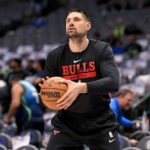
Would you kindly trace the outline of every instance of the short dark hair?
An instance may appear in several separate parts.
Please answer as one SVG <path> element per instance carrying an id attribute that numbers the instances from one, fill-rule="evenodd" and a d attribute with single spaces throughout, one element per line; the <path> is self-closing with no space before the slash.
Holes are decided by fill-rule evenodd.
<path id="1" fill-rule="evenodd" d="M 22 80 L 24 80 L 25 76 L 21 73 L 15 73 L 11 75 L 10 75 L 9 79 L 9 83 L 13 80 L 17 81 Z"/>
<path id="2" fill-rule="evenodd" d="M 20 58 L 13 58 L 8 62 L 14 62 L 18 64 L 18 66 L 21 66 L 22 64 L 22 62 Z"/>
<path id="3" fill-rule="evenodd" d="M 41 59 L 43 58 L 39 59 L 36 61 L 40 66 L 43 70 L 45 67 L 45 59 Z"/>
<path id="4" fill-rule="evenodd" d="M 73 12 L 77 12 L 83 14 L 83 15 L 87 20 L 87 21 L 91 22 L 91 18 L 90 17 L 87 13 L 87 12 L 82 9 L 81 9 L 76 8 L 72 9 L 68 11 L 68 15 Z"/>

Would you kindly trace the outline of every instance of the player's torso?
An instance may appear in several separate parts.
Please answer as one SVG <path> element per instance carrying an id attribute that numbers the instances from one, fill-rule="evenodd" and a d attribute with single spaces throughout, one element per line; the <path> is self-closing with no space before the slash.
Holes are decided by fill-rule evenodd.
<path id="1" fill-rule="evenodd" d="M 41 108 L 40 107 L 38 93 L 34 86 L 31 84 L 25 81 L 20 81 L 19 83 L 24 89 L 24 93 L 22 94 L 21 101 L 21 105 L 19 109 L 18 110 L 18 115 L 21 114 L 24 116 L 25 115 L 32 117 L 40 117 L 42 114 Z"/>
<path id="2" fill-rule="evenodd" d="M 67 48 L 66 46 L 65 53 L 61 62 L 62 62 L 61 67 L 61 76 L 65 78 L 66 79 L 72 80 L 78 82 L 85 82 L 92 81 L 98 79 L 98 70 L 97 63 L 99 63 L 95 61 L 97 61 L 97 58 L 95 54 L 95 51 L 93 51 L 91 46 L 87 46 L 89 47 L 84 51 L 80 53 L 72 53 L 68 46 Z"/>
<path id="3" fill-rule="evenodd" d="M 75 53 L 70 50 L 68 45 L 64 47 L 63 53 L 59 59 L 60 59 L 58 64 L 57 70 L 58 68 L 59 72 L 58 76 L 61 76 L 65 78 L 66 79 L 71 80 L 77 82 L 89 82 L 97 80 L 101 78 L 101 74 L 99 54 L 100 50 L 101 49 L 97 49 L 94 47 L 95 41 L 91 41 L 88 46 L 83 52 L 79 53 Z M 108 102 L 109 104 L 108 100 L 103 100 L 103 96 L 100 94 L 91 94 L 87 93 L 89 94 L 80 94 L 77 98 L 75 102 L 68 108 L 68 111 L 80 113 L 87 113 L 97 111 L 101 111 L 101 107 L 103 110 L 106 104 L 106 108 L 107 107 L 109 106 Z"/>
<path id="4" fill-rule="evenodd" d="M 101 79 L 103 75 L 102 74 L 101 63 L 103 63 L 102 56 L 103 51 L 106 44 L 105 44 L 101 42 L 96 43 L 96 41 L 91 41 L 91 42 L 87 49 L 84 51 L 80 53 L 72 53 L 68 47 L 67 46 L 61 47 L 61 54 L 59 50 L 58 52 L 54 54 L 57 54 L 52 56 L 57 56 L 55 60 L 57 60 L 54 66 L 56 67 L 53 74 L 55 76 L 61 76 L 67 79 L 72 80 L 76 82 L 89 82 Z M 110 112 L 109 103 L 109 98 L 108 94 L 102 95 L 101 92 L 97 94 L 88 93 L 86 94 L 80 94 L 71 106 L 66 110 L 61 110 L 55 118 L 54 116 L 53 122 L 57 127 L 59 123 L 59 119 L 63 122 L 67 124 L 70 128 L 74 128 L 71 126 L 75 123 L 78 131 L 81 126 L 77 122 L 82 119 L 80 118 L 81 116 L 86 118 L 88 116 L 89 119 L 91 116 L 95 125 L 92 125 L 88 124 L 88 128 L 89 127 L 93 126 L 96 130 L 104 127 L 105 126 L 109 127 L 116 126 L 116 125 L 115 121 L 114 123 L 115 117 L 111 110 Z M 94 120 L 96 116 L 99 116 L 98 119 Z M 65 114 L 66 118 L 65 120 L 64 116 Z M 90 130 L 94 130 L 92 129 L 88 129 L 88 131 Z M 71 118 L 73 119 L 67 119 L 69 118 L 67 117 Z M 95 47 L 95 43 L 97 44 Z M 75 115 L 76 117 L 72 117 Z M 77 121 L 75 118 L 77 117 Z M 72 114 L 74 115 L 69 115 Z"/>

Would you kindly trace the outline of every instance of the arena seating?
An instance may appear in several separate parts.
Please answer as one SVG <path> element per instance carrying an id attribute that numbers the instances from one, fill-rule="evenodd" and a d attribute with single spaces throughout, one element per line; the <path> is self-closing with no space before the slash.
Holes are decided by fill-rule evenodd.
<path id="1" fill-rule="evenodd" d="M 143 150 L 136 147 L 127 147 L 121 150 Z"/>
<path id="2" fill-rule="evenodd" d="M 7 149 L 4 145 L 0 144 L 0 150 L 7 150 Z"/>
<path id="3" fill-rule="evenodd" d="M 4 145 L 8 150 L 11 149 L 12 149 L 13 145 L 12 147 L 12 141 L 9 135 L 8 135 L 4 133 L 0 133 L 0 144 Z"/>
<path id="4" fill-rule="evenodd" d="M 119 138 L 120 146 L 121 149 L 128 147 L 132 146 L 131 145 L 130 140 L 126 137 L 122 135 L 119 134 Z"/>
<path id="5" fill-rule="evenodd" d="M 26 145 L 28 146 L 24 146 L 17 149 L 18 150 L 37 150 L 39 149 L 32 145 Z"/>
<path id="6" fill-rule="evenodd" d="M 147 137 L 144 137 L 140 140 L 139 141 L 137 145 L 137 147 L 143 150 L 149 150 L 150 148 L 150 136 L 145 136 Z"/>

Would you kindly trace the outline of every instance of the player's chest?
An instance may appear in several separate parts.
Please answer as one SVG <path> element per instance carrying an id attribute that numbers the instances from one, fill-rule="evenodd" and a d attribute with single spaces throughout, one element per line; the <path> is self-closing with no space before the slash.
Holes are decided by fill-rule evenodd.
<path id="1" fill-rule="evenodd" d="M 61 68 L 63 77 L 65 77 L 67 79 L 71 79 L 76 80 L 80 79 L 95 78 L 96 76 L 96 72 L 97 68 L 96 63 L 97 65 L 96 60 L 96 56 L 92 53 L 77 54 L 73 55 L 75 54 L 72 54 L 69 53 L 64 56 Z"/>

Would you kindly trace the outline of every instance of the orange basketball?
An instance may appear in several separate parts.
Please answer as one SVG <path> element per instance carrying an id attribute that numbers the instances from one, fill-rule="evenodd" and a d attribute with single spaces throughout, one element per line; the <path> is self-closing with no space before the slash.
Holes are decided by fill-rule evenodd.
<path id="1" fill-rule="evenodd" d="M 57 101 L 57 100 L 61 98 L 64 95 L 68 88 L 67 84 L 61 83 L 60 83 L 57 81 L 64 79 L 60 77 L 53 77 L 51 78 L 50 78 L 45 81 L 44 82 L 41 88 L 40 93 L 41 99 L 44 105 L 48 108 L 54 110 L 58 110 L 57 105 L 56 107 Z"/>

